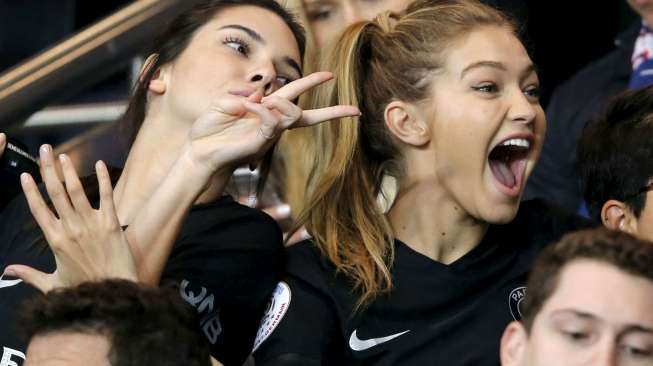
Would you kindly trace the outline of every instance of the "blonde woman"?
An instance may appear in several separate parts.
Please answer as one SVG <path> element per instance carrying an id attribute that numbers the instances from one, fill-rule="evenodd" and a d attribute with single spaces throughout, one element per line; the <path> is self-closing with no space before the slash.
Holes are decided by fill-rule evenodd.
<path id="1" fill-rule="evenodd" d="M 523 187 L 539 155 L 546 123 L 539 101 L 539 82 L 533 63 L 516 34 L 516 27 L 503 13 L 473 0 L 425 0 L 414 3 L 401 15 L 386 13 L 373 21 L 359 22 L 348 28 L 335 44 L 334 52 L 324 59 L 337 78 L 335 82 L 315 90 L 314 105 L 349 104 L 360 107 L 362 116 L 342 120 L 317 129 L 317 160 L 311 172 L 305 212 L 299 216 L 297 226 L 304 225 L 313 238 L 286 249 L 286 279 L 279 284 L 257 335 L 254 355 L 258 365 L 499 365 L 499 339 L 506 324 L 519 317 L 519 304 L 525 293 L 526 276 L 536 252 L 577 224 L 575 218 L 558 215 L 537 201 L 519 205 Z M 396 197 L 385 190 L 396 182 Z"/>

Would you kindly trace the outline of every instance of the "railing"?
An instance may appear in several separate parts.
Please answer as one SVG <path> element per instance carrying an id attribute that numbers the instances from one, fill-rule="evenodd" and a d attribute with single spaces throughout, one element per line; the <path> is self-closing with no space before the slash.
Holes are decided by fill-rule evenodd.
<path id="1" fill-rule="evenodd" d="M 53 102 L 73 95 L 108 76 L 128 64 L 134 56 L 143 51 L 162 25 L 180 13 L 196 4 L 199 0 L 138 0 L 88 28 L 21 64 L 0 75 L 0 130 L 4 130 L 11 125 L 21 123 L 34 112 Z"/>

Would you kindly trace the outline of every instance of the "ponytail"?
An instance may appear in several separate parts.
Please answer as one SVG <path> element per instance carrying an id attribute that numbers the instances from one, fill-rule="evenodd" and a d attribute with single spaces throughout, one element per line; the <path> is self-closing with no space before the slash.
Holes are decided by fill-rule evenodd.
<path id="1" fill-rule="evenodd" d="M 298 218 L 297 227 L 305 226 L 324 255 L 336 266 L 337 270 L 353 280 L 354 288 L 360 292 L 359 307 L 380 293 L 390 290 L 392 282 L 389 267 L 394 255 L 391 227 L 383 212 L 376 204 L 380 183 L 380 167 L 368 160 L 366 149 L 362 141 L 362 125 L 375 123 L 364 114 L 360 117 L 350 117 L 322 124 L 314 130 L 316 142 L 322 153 L 315 156 L 316 160 L 309 174 L 307 193 L 308 198 L 305 208 Z M 338 44 L 334 46 L 330 64 L 323 68 L 334 72 L 334 81 L 322 88 L 317 88 L 312 97 L 314 108 L 330 105 L 361 105 L 365 73 L 365 53 L 369 45 L 368 33 L 375 25 L 370 22 L 361 22 L 347 29 Z"/>

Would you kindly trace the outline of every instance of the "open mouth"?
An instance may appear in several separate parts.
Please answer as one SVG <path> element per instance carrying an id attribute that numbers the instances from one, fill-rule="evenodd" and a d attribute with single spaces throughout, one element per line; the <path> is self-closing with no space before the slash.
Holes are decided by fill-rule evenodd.
<path id="1" fill-rule="evenodd" d="M 511 191 L 518 191 L 523 181 L 526 168 L 527 159 L 530 151 L 532 143 L 530 139 L 524 138 L 511 138 L 502 142 L 493 148 L 490 153 L 488 159 L 491 171 L 497 182 Z"/>

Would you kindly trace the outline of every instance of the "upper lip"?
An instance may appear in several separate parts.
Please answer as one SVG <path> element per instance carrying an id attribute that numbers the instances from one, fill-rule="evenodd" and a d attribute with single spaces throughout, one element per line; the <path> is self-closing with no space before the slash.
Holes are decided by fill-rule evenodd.
<path id="1" fill-rule="evenodd" d="M 241 96 L 246 98 L 253 94 L 257 90 L 253 89 L 244 89 L 242 90 L 230 90 L 229 93 L 236 96 Z"/>

